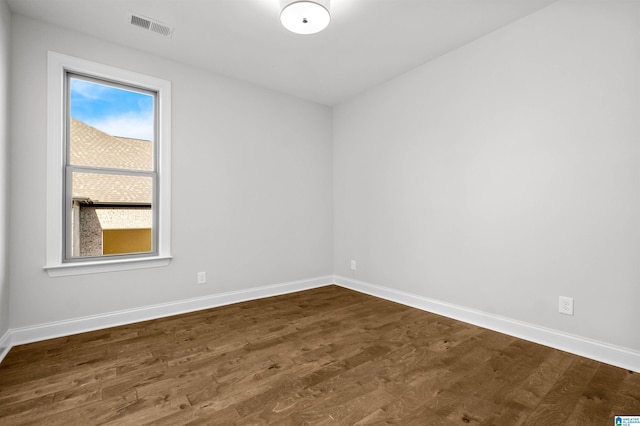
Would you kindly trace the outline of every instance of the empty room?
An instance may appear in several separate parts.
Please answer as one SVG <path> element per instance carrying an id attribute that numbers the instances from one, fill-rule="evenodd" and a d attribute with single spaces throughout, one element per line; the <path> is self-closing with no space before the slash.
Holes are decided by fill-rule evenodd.
<path id="1" fill-rule="evenodd" d="M 364 424 L 439 425 L 630 425 L 640 421 L 640 0 L 0 0 L 0 425 L 341 425 Z"/>

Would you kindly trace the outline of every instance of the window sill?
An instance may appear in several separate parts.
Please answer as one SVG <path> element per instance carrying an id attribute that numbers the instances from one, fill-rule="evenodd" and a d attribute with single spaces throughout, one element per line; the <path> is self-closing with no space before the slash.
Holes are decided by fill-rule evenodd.
<path id="1" fill-rule="evenodd" d="M 44 267 L 50 277 L 57 277 L 98 273 L 121 271 L 139 269 L 168 266 L 171 261 L 172 256 L 155 256 L 155 257 L 123 259 L 99 261 L 75 263 L 69 263 L 53 265 L 48 265 Z"/>

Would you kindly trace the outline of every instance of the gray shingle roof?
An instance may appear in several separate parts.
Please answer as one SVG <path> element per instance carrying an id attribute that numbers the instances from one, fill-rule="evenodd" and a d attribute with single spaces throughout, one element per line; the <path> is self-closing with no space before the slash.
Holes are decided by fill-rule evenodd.
<path id="1" fill-rule="evenodd" d="M 71 142 L 70 157 L 72 165 L 76 165 L 141 170 L 153 170 L 153 144 L 149 141 L 111 136 L 78 120 L 71 119 Z M 89 200 L 94 203 L 119 204 L 152 204 L 152 179 L 148 177 L 93 173 L 83 173 L 77 172 L 72 179 L 72 195 L 74 199 Z"/>
<path id="2" fill-rule="evenodd" d="M 71 118 L 71 164 L 76 165 L 93 166 L 152 171 L 153 167 L 153 145 L 150 141 L 112 136 L 78 120 Z"/>

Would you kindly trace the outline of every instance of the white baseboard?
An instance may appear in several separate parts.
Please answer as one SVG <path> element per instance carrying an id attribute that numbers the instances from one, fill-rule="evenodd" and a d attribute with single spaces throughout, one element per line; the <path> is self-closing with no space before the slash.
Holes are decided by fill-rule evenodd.
<path id="1" fill-rule="evenodd" d="M 6 339 L 11 346 L 107 328 L 196 311 L 245 301 L 258 299 L 290 293 L 328 285 L 333 282 L 333 275 L 258 287 L 237 291 L 218 294 L 161 304 L 62 321 L 12 329 L 8 331 L 0 342 L 1 343 Z"/>
<path id="2" fill-rule="evenodd" d="M 11 334 L 10 330 L 6 332 L 5 331 L 4 335 L 0 338 L 0 364 L 4 358 L 7 354 L 11 348 Z"/>
<path id="3" fill-rule="evenodd" d="M 609 364 L 640 373 L 640 352 L 538 326 L 440 301 L 340 276 L 323 276 L 319 277 L 265 286 L 156 305 L 92 316 L 13 329 L 8 330 L 0 339 L 0 363 L 12 346 L 143 321 L 154 319 L 246 301 L 258 299 L 320 287 L 334 283 L 343 287 L 465 322 Z"/>
<path id="4" fill-rule="evenodd" d="M 554 330 L 496 315 L 487 313 L 400 291 L 340 276 L 334 276 L 334 282 L 340 286 L 426 311 L 441 315 L 509 335 L 564 351 L 636 372 L 640 372 L 640 352 L 629 349 Z"/>

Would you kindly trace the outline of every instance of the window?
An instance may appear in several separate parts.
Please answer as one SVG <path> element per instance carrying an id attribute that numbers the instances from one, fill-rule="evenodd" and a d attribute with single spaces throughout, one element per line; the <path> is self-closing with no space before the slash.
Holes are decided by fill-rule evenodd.
<path id="1" fill-rule="evenodd" d="M 157 208 L 153 202 L 157 179 L 155 159 L 155 133 L 157 93 L 136 87 L 131 87 L 66 72 L 65 97 L 67 103 L 65 110 L 66 172 L 65 176 L 66 260 L 71 261 L 92 257 L 132 255 L 145 255 L 157 252 L 155 230 Z"/>
<path id="2" fill-rule="evenodd" d="M 49 52 L 47 203 L 47 256 L 45 268 L 51 276 L 69 275 L 168 265 L 170 258 L 170 168 L 170 83 L 159 79 L 55 53 Z"/>

